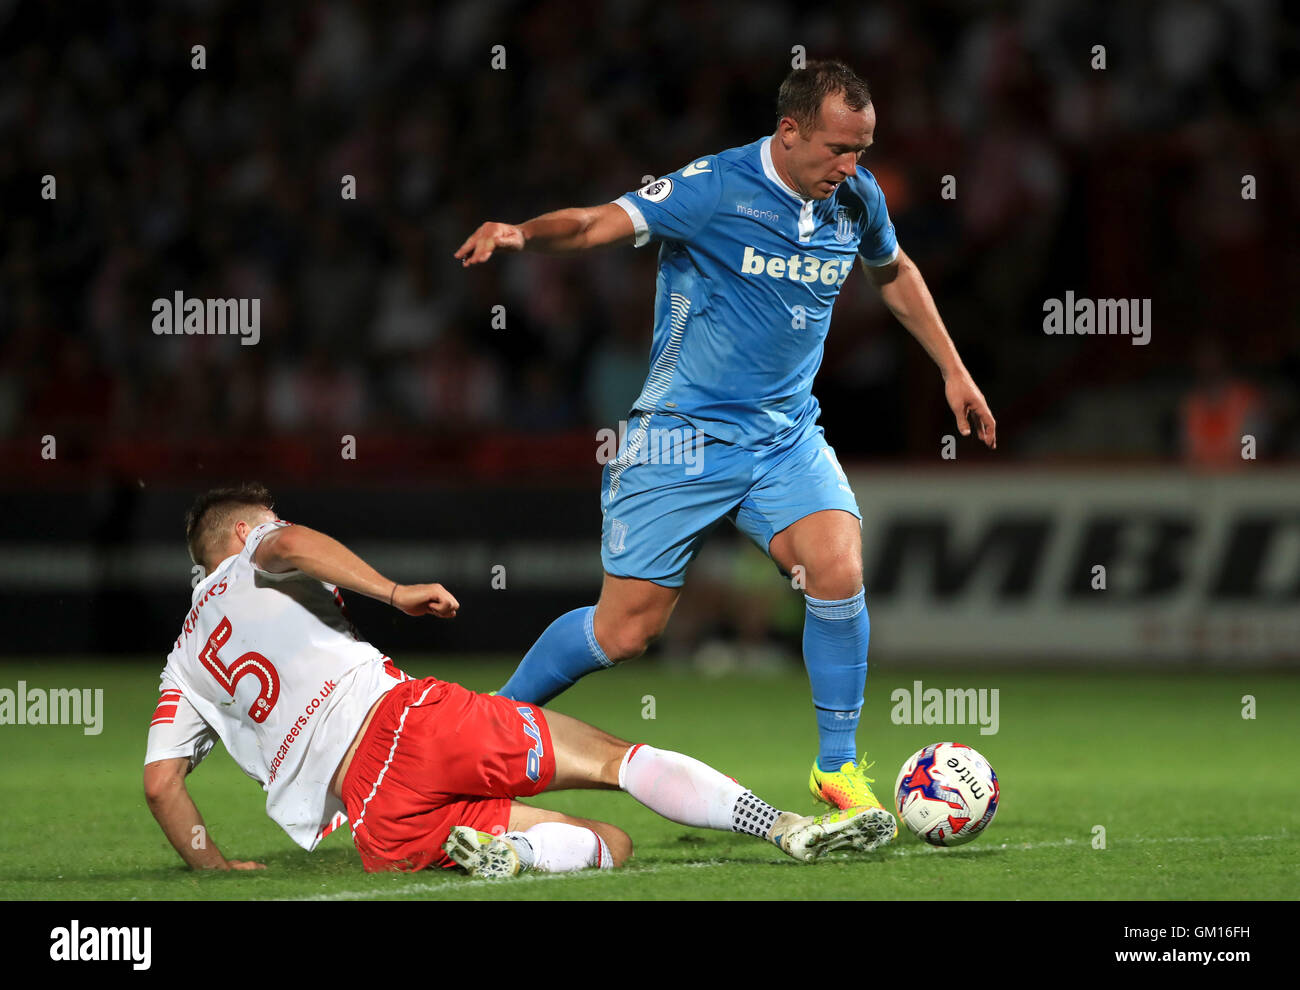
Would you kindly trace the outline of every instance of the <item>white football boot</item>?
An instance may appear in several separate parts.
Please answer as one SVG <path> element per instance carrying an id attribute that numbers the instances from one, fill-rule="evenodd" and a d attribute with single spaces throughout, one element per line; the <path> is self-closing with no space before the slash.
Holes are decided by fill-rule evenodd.
<path id="1" fill-rule="evenodd" d="M 515 841 L 507 836 L 495 836 L 467 826 L 454 826 L 442 848 L 452 860 L 467 871 L 470 876 L 488 879 L 503 879 L 518 875 L 526 870 L 532 855 L 521 856 Z"/>
<path id="2" fill-rule="evenodd" d="M 826 853 L 846 849 L 863 852 L 870 852 L 883 846 L 892 840 L 897 832 L 894 816 L 880 807 L 856 807 L 833 811 L 814 817 L 799 816 L 788 812 L 779 816 L 767 838 L 792 857 L 803 862 L 813 862 Z"/>

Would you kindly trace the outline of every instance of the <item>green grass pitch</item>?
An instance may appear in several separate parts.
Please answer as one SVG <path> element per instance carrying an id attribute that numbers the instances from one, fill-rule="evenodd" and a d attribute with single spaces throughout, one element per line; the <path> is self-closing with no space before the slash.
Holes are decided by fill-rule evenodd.
<path id="1" fill-rule="evenodd" d="M 265 815 L 263 795 L 218 746 L 189 782 L 217 845 L 230 857 L 264 861 L 264 873 L 196 874 L 185 869 L 148 813 L 141 791 L 141 763 L 161 662 L 29 662 L 0 664 L 0 686 L 104 688 L 103 733 L 88 737 L 79 726 L 0 726 L 0 789 L 6 818 L 0 833 L 0 898 L 9 899 L 875 899 L 1296 899 L 1299 884 L 1300 789 L 1288 749 L 1300 714 L 1300 679 L 1280 673 L 1156 674 L 892 670 L 882 661 L 873 665 L 859 739 L 876 761 L 877 792 L 887 804 L 900 762 L 926 743 L 950 738 L 979 748 L 1000 775 L 1002 804 L 988 831 L 967 846 L 946 850 L 928 848 L 905 832 L 886 851 L 799 865 L 758 840 L 672 825 L 615 791 L 543 795 L 540 805 L 621 824 L 637 842 L 634 858 L 621 870 L 487 883 L 450 872 L 366 875 L 344 828 L 329 836 L 313 854 L 302 851 Z M 732 775 L 779 807 L 812 812 L 806 781 L 816 742 L 807 682 L 801 672 L 708 678 L 652 663 L 633 664 L 586 678 L 554 706 L 624 737 L 688 753 Z M 997 687 L 1000 692 L 999 732 L 980 736 L 977 726 L 892 725 L 890 692 L 920 677 L 927 687 Z M 435 674 L 483 691 L 500 686 L 512 666 L 504 662 L 456 658 L 402 663 L 415 676 Z M 1256 718 L 1242 718 L 1244 694 L 1256 698 Z M 1105 848 L 1096 848 L 1096 825 L 1105 829 Z"/>

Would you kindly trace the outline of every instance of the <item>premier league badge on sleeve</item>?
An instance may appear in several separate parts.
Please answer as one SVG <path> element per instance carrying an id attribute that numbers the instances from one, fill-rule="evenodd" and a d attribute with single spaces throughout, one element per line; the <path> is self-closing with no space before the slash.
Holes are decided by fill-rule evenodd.
<path id="1" fill-rule="evenodd" d="M 647 184 L 638 191 L 639 196 L 652 202 L 660 202 L 668 197 L 672 193 L 673 184 L 670 178 L 665 177 Z"/>

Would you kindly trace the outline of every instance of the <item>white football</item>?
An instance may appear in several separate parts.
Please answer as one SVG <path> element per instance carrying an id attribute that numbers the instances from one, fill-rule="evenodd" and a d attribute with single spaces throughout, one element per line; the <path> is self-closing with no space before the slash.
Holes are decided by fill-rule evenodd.
<path id="1" fill-rule="evenodd" d="M 901 768 L 895 786 L 895 802 L 899 817 L 915 835 L 929 843 L 941 846 L 954 846 L 969 842 L 985 829 L 996 813 L 999 797 L 999 786 L 996 774 L 986 759 L 969 746 L 951 742 L 942 742 L 929 745 L 912 756 Z"/>

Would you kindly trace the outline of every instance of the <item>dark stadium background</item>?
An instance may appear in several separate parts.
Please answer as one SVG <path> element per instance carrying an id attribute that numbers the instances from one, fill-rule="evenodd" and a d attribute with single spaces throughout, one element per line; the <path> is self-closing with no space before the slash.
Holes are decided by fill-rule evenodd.
<path id="1" fill-rule="evenodd" d="M 996 453 L 963 440 L 956 462 L 939 457 L 952 424 L 936 369 L 856 273 L 840 297 L 817 386 L 828 437 L 852 475 L 878 554 L 868 554 L 868 598 L 885 651 L 906 617 L 984 609 L 979 594 L 993 587 L 988 642 L 967 649 L 959 628 L 899 643 L 897 649 L 988 663 L 1017 658 L 1019 596 L 1036 595 L 1036 621 L 1042 662 L 1095 652 L 1125 661 L 1296 662 L 1300 469 L 1300 172 L 1300 8 L 1282 2 L 1045 3 L 470 3 L 0 3 L 0 651 L 12 654 L 165 656 L 187 609 L 190 579 L 180 520 L 194 492 L 228 480 L 260 479 L 278 493 L 281 514 L 338 535 L 398 580 L 444 580 L 464 607 L 455 624 L 416 623 L 349 595 L 362 631 L 387 651 L 522 653 L 554 614 L 594 600 L 600 576 L 597 431 L 623 417 L 647 370 L 655 249 L 560 258 L 509 254 L 467 273 L 451 255 L 477 224 L 607 201 L 691 160 L 772 132 L 774 95 L 798 44 L 812 57 L 843 57 L 869 81 L 878 111 L 877 142 L 864 161 L 884 187 L 901 244 L 919 264 L 964 358 L 999 419 Z M 673 622 L 665 655 L 700 658 L 740 638 L 797 659 L 798 599 L 722 529 Z M 1152 300 L 1152 342 L 1043 334 L 1043 300 L 1065 294 Z M 260 298 L 262 339 L 160 337 L 150 331 L 152 299 L 186 296 Z M 1151 557 L 1099 599 L 1042 575 L 1123 556 L 1116 527 L 1163 510 Z M 1080 539 L 1026 545 L 1025 572 L 998 570 L 999 532 L 1029 534 L 1036 519 Z M 901 504 L 926 497 L 932 532 L 881 509 L 891 491 Z M 900 539 L 929 571 L 918 587 L 889 569 Z M 1161 540 L 1186 554 L 1171 576 L 1161 571 Z M 1118 613 L 1131 631 L 1092 646 Z M 356 176 L 357 199 L 340 198 L 341 176 Z M 1257 458 L 1241 458 L 1241 435 L 1256 438 Z M 41 198 L 42 176 L 56 177 L 57 199 Z M 945 175 L 956 177 L 957 199 L 940 197 Z M 1105 46 L 1106 69 L 1092 69 L 1093 45 Z M 190 68 L 196 44 L 206 47 L 206 69 Z M 355 437 L 356 459 L 341 457 L 342 437 Z M 1211 622 L 1188 639 L 1181 622 Z"/>

